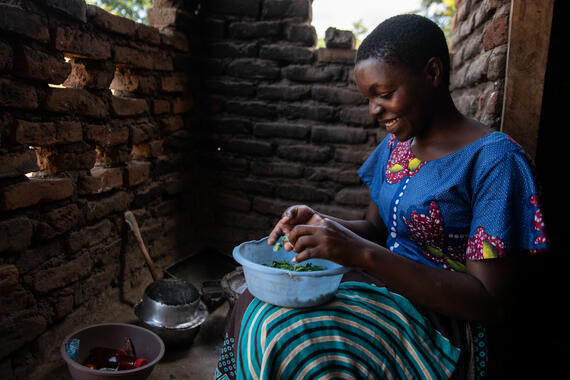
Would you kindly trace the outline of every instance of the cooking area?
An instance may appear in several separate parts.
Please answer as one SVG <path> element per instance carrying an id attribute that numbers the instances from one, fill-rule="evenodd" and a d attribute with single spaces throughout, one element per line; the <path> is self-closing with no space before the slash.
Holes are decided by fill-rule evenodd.
<path id="1" fill-rule="evenodd" d="M 83 0 L 0 0 L 0 307 L 0 379 L 70 380 L 73 338 L 120 335 L 112 348 L 133 362 L 131 372 L 151 362 L 150 380 L 212 379 L 224 349 L 226 325 L 237 300 L 247 287 L 244 273 L 253 267 L 260 278 L 279 269 L 258 266 L 292 259 L 282 246 L 265 246 L 263 263 L 249 249 L 239 245 L 266 239 L 289 205 L 306 204 L 328 215 L 348 220 L 363 219 L 370 201 L 369 190 L 356 172 L 388 133 L 369 112 L 368 102 L 356 87 L 354 71 L 356 40 L 353 32 L 330 27 L 320 46 L 312 20 L 312 2 L 327 0 L 154 0 L 145 24 L 117 16 Z M 502 129 L 504 103 L 510 106 L 506 85 L 511 0 L 473 1 L 455 1 L 454 35 L 450 36 L 451 60 L 450 92 L 460 112 L 494 129 Z M 340 276 L 345 269 L 314 262 L 320 272 L 289 272 L 290 279 L 307 282 L 313 291 L 323 275 Z M 540 120 L 508 132 L 534 155 Z M 338 285 L 318 295 L 329 301 Z M 162 342 L 145 352 L 143 342 Z M 263 285 L 258 298 L 275 289 Z M 144 329 L 121 330 L 123 324 Z M 98 325 L 100 330 L 84 330 Z"/>

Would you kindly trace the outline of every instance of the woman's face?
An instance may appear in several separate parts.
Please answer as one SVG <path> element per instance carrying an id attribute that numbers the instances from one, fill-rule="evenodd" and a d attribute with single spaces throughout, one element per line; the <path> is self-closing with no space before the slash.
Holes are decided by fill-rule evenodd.
<path id="1" fill-rule="evenodd" d="M 430 107 L 433 99 L 429 95 L 433 91 L 429 91 L 429 84 L 422 72 L 417 72 L 404 65 L 395 65 L 376 58 L 369 58 L 358 63 L 353 71 L 358 89 L 369 101 L 369 113 L 378 120 L 380 124 L 386 127 L 387 132 L 394 134 L 398 140 L 405 141 L 417 135 L 430 120 Z"/>

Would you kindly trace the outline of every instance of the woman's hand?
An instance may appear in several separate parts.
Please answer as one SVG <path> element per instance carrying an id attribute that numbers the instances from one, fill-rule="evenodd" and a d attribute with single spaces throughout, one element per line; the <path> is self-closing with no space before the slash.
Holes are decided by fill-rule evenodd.
<path id="1" fill-rule="evenodd" d="M 288 235 L 293 228 L 298 224 L 311 225 L 319 225 L 323 220 L 316 211 L 309 207 L 304 205 L 295 205 L 286 209 L 280 220 L 273 229 L 268 238 L 268 244 L 273 245 L 276 243 L 280 236 Z M 284 248 L 290 251 L 293 247 L 292 244 L 285 242 Z"/>
<path id="2" fill-rule="evenodd" d="M 345 266 L 354 267 L 359 267 L 363 261 L 363 255 L 370 242 L 338 223 L 328 218 L 324 218 L 318 225 L 297 225 L 288 233 L 289 241 L 295 252 L 299 252 L 292 261 L 299 262 L 312 258 L 319 258 L 329 260 Z"/>

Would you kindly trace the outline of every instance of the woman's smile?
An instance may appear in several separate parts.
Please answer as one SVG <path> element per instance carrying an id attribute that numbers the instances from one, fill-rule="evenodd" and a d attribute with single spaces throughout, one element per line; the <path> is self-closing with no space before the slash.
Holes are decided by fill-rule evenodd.
<path id="1" fill-rule="evenodd" d="M 391 119 L 382 121 L 382 123 L 386 128 L 387 132 L 392 133 L 394 133 L 397 125 L 400 119 L 399 117 Z"/>

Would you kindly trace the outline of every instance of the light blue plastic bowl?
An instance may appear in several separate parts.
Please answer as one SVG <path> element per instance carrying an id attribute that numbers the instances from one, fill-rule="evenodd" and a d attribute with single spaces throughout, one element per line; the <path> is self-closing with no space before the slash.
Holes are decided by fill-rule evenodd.
<path id="1" fill-rule="evenodd" d="M 269 267 L 262 264 L 271 265 L 273 261 L 286 260 L 291 263 L 295 253 L 281 249 L 274 251 L 272 246 L 267 244 L 267 237 L 260 240 L 245 242 L 234 248 L 233 256 L 238 263 L 242 265 L 244 274 L 248 289 L 253 295 L 261 300 L 275 305 L 293 308 L 299 308 L 315 306 L 327 302 L 332 299 L 340 283 L 343 274 L 350 269 L 325 259 L 312 259 L 306 260 L 302 264 L 310 263 L 324 267 L 323 271 L 295 272 Z"/>

